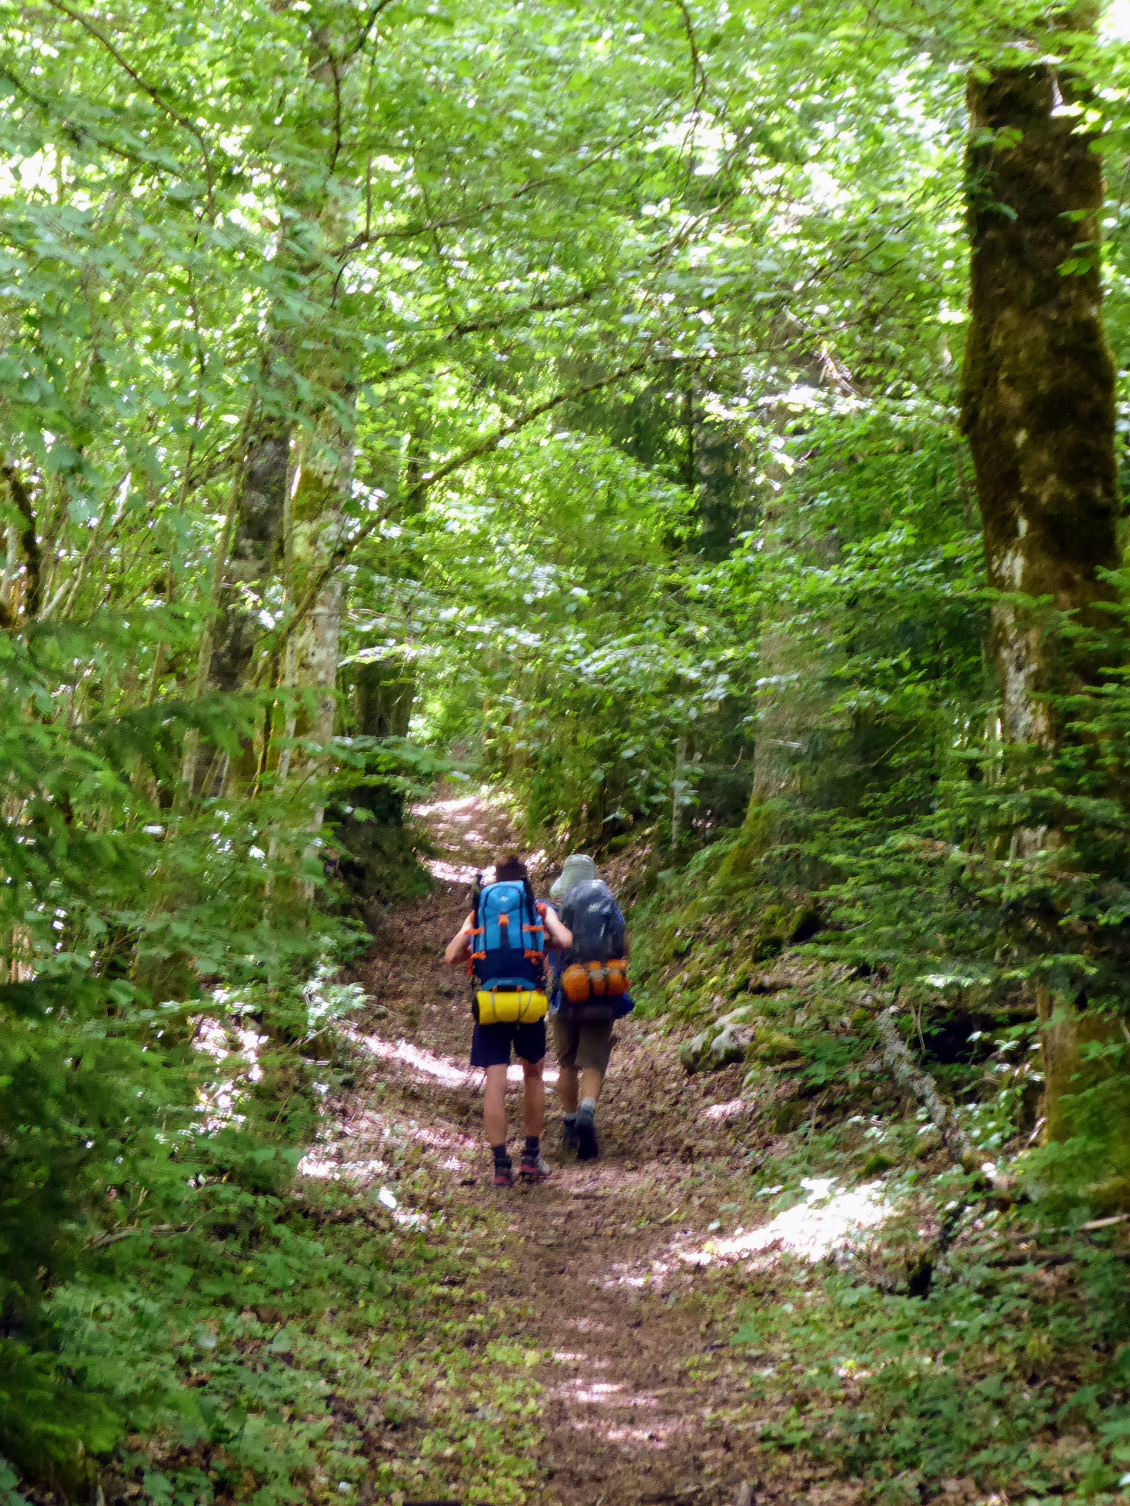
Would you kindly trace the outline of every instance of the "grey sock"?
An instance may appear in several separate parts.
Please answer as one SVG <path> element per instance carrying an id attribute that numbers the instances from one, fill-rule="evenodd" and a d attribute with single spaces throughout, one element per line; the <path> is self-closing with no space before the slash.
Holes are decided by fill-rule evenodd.
<path id="1" fill-rule="evenodd" d="M 596 1103 L 594 1099 L 590 1098 L 585 1098 L 581 1103 L 578 1112 L 578 1117 L 583 1117 L 590 1120 L 594 1119 Z"/>

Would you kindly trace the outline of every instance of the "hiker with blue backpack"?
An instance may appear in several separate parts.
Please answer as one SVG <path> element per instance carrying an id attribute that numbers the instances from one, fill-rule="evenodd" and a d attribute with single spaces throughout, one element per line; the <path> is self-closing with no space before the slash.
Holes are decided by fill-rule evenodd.
<path id="1" fill-rule="evenodd" d="M 510 1187 L 514 1182 L 513 1163 L 507 1149 L 506 1078 L 512 1047 L 523 1068 L 523 1124 L 525 1139 L 519 1173 L 523 1182 L 540 1182 L 551 1174 L 540 1148 L 545 1112 L 544 1065 L 548 1000 L 545 988 L 546 951 L 567 949 L 574 939 L 551 906 L 536 901 L 525 864 L 510 853 L 496 863 L 493 879 L 485 883 L 479 874 L 472 889 L 472 911 L 445 950 L 445 961 L 451 966 L 466 961 L 471 979 L 474 1024 L 470 1065 L 486 1070 L 483 1116 L 485 1134 L 493 1154 L 495 1185 Z"/>
<path id="2" fill-rule="evenodd" d="M 580 1160 L 595 1159 L 600 1154 L 594 1114 L 609 1064 L 615 1021 L 635 1009 L 628 990 L 626 925 L 610 888 L 599 878 L 594 860 L 585 854 L 567 856 L 560 876 L 550 888 L 550 898 L 560 906 L 560 919 L 572 937 L 567 951 L 556 951 L 551 958 L 553 989 L 550 1008 L 560 1072 L 558 1090 L 564 1112 L 563 1146 L 576 1152 Z"/>

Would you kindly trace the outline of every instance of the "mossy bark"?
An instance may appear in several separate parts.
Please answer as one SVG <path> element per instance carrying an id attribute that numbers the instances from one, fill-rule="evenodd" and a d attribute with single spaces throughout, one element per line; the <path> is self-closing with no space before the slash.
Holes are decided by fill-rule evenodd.
<path id="1" fill-rule="evenodd" d="M 325 745 L 334 731 L 339 640 L 344 587 L 340 570 L 324 575 L 346 527 L 345 505 L 350 495 L 354 472 L 354 436 L 356 385 L 350 354 L 327 341 L 317 377 L 323 405 L 298 445 L 294 486 L 291 599 L 301 604 L 319 580 L 315 599 L 297 633 L 297 686 L 318 692 L 308 715 L 307 735 Z"/>
<path id="2" fill-rule="evenodd" d="M 238 509 L 235 520 L 227 566 L 220 588 L 210 679 L 212 687 L 229 693 L 241 690 L 263 629 L 260 618 L 265 592 L 279 571 L 290 454 L 290 424 L 282 414 L 263 409 L 254 425 L 248 442 Z"/>
<path id="3" fill-rule="evenodd" d="M 354 471 L 356 381 L 351 353 L 332 340 L 325 341 L 317 377 L 323 405 L 298 444 L 292 510 L 291 574 L 290 599 L 302 604 L 314 588 L 317 592 L 295 638 L 295 686 L 308 693 L 296 730 L 323 749 L 333 738 L 336 717 L 339 644 L 345 588 L 341 571 L 325 573 L 346 527 L 345 505 L 351 493 Z M 325 766 L 325 754 L 312 753 L 305 758 L 302 774 L 309 779 Z M 313 813 L 310 856 L 314 854 L 325 810 L 319 805 Z"/>
<path id="4" fill-rule="evenodd" d="M 990 585 L 1008 596 L 993 607 L 992 650 L 999 678 L 1003 738 L 1055 753 L 1064 735 L 1052 699 L 1092 678 L 1096 666 L 1049 626 L 1048 614 L 1030 601 L 1041 598 L 1086 624 L 1103 620 L 1096 607 L 1116 594 L 1101 572 L 1120 567 L 1115 444 L 1115 372 L 1103 329 L 1099 249 L 1103 178 L 1093 136 L 1081 126 L 1071 76 L 1040 62 L 973 79 L 968 88 L 971 132 L 966 164 L 968 219 L 972 250 L 969 330 L 961 416 L 974 461 Z M 1072 1098 L 1094 1082 L 1084 1046 L 1110 1037 L 1109 1020 L 1039 991 L 1044 1056 L 1047 1138 L 1064 1141 L 1076 1130 Z M 1021 849 L 1054 842 L 1059 834 L 1020 833 Z"/>
<path id="5" fill-rule="evenodd" d="M 1042 63 L 997 72 L 968 86 L 971 132 L 966 164 L 968 217 L 972 250 L 969 334 L 965 362 L 962 420 L 974 461 L 990 585 L 1003 592 L 1050 599 L 1056 609 L 1090 618 L 1095 604 L 1114 594 L 1098 572 L 1119 567 L 1114 419 L 1114 368 L 1103 330 L 1099 252 L 1102 170 L 1092 137 L 1071 112 L 1071 80 Z M 1068 688 L 1081 666 L 1068 662 L 1060 639 L 1045 630 L 1037 614 L 1006 600 L 993 609 L 993 651 L 1001 687 L 1003 732 L 1008 741 L 1055 745 L 1054 714 L 1042 698 Z"/>

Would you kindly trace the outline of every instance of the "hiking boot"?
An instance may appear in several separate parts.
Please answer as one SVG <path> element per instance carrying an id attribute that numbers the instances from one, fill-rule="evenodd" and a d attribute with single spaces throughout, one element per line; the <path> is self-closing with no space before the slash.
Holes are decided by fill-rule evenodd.
<path id="1" fill-rule="evenodd" d="M 496 1162 L 493 1169 L 493 1182 L 495 1186 L 510 1188 L 514 1185 L 515 1179 L 512 1160 L 508 1160 L 504 1162 Z"/>
<path id="2" fill-rule="evenodd" d="M 578 1114 L 576 1125 L 578 1160 L 585 1161 L 595 1159 L 599 1157 L 599 1147 L 593 1114 L 582 1109 Z"/>
<path id="3" fill-rule="evenodd" d="M 562 1127 L 561 1142 L 563 1151 L 570 1153 L 577 1153 L 579 1143 L 575 1120 L 571 1123 L 564 1121 Z"/>
<path id="4" fill-rule="evenodd" d="M 535 1154 L 524 1153 L 521 1161 L 519 1174 L 522 1181 L 528 1183 L 534 1183 L 546 1180 L 551 1174 L 551 1168 L 539 1152 Z"/>

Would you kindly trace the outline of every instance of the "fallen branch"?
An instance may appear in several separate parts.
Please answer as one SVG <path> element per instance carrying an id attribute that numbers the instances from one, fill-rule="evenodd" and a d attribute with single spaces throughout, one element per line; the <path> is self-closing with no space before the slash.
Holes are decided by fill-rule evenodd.
<path id="1" fill-rule="evenodd" d="M 932 1078 L 916 1065 L 896 1028 L 897 1006 L 891 1005 L 877 1017 L 876 1026 L 882 1043 L 884 1059 L 900 1085 L 924 1105 L 952 1160 L 968 1172 L 976 1172 L 986 1179 L 997 1193 L 1010 1196 L 1015 1192 L 1012 1179 L 1000 1176 L 979 1160 L 979 1152 L 957 1122 L 952 1106 L 943 1102 Z"/>
<path id="2" fill-rule="evenodd" d="M 883 1057 L 900 1084 L 922 1102 L 954 1161 L 964 1166 L 969 1162 L 975 1163 L 975 1148 L 955 1120 L 952 1109 L 942 1101 L 931 1077 L 916 1066 L 895 1025 L 896 1007 L 892 1005 L 878 1016 L 876 1025 L 883 1047 Z"/>
<path id="3" fill-rule="evenodd" d="M 173 1225 L 169 1224 L 151 1225 L 142 1225 L 138 1224 L 116 1231 L 109 1231 L 87 1242 L 87 1248 L 93 1250 L 105 1248 L 122 1240 L 142 1234 L 152 1237 L 166 1237 L 187 1232 L 193 1228 L 192 1224 Z"/>
<path id="4" fill-rule="evenodd" d="M 1123 1213 L 1090 1221 L 1080 1226 L 1075 1232 L 1088 1232 L 1111 1227 L 1130 1220 L 1130 1213 Z"/>

